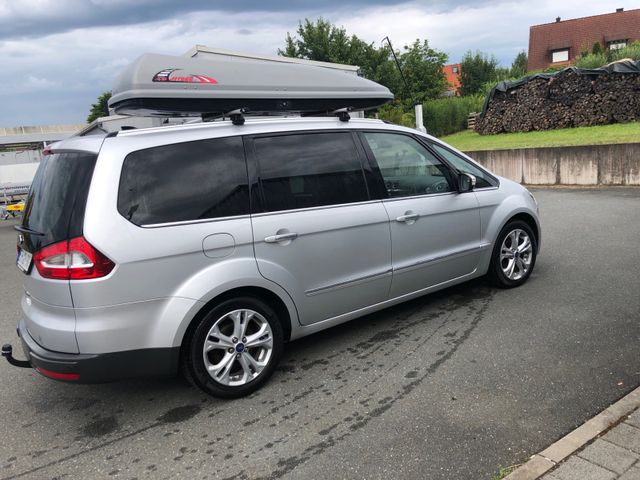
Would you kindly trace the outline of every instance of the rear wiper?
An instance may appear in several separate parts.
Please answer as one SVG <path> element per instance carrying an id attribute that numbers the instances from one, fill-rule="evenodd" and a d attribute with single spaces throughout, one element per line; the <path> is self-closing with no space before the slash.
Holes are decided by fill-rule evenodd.
<path id="1" fill-rule="evenodd" d="M 45 234 L 45 233 L 38 232 L 27 227 L 21 226 L 22 225 L 17 225 L 13 228 L 17 231 L 23 233 L 27 233 L 31 235 L 42 236 L 46 235 Z"/>

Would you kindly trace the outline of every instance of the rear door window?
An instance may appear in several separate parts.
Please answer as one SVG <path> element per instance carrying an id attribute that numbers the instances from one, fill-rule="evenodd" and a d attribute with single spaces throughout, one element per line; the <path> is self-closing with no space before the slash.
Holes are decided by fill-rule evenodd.
<path id="1" fill-rule="evenodd" d="M 369 197 L 362 167 L 351 133 L 347 132 L 307 133 L 254 138 L 254 145 L 266 211 L 277 211 L 367 201 Z"/>
<path id="2" fill-rule="evenodd" d="M 26 205 L 22 225 L 25 229 L 24 235 L 26 248 L 34 252 L 47 245 L 82 235 L 85 208 L 90 183 L 97 158 L 96 154 L 81 152 L 69 152 L 44 156 L 33 179 Z M 26 233 L 27 229 L 35 233 Z"/>
<path id="3" fill-rule="evenodd" d="M 118 201 L 118 212 L 135 225 L 147 225 L 200 220 L 249 214 L 249 194 L 246 164 L 241 136 L 224 138 L 203 140 L 160 146 L 130 153 L 124 160 L 120 182 Z"/>

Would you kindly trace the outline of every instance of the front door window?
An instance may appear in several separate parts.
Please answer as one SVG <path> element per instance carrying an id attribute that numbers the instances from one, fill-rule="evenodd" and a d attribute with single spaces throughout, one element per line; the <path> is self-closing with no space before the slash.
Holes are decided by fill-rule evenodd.
<path id="1" fill-rule="evenodd" d="M 402 134 L 365 132 L 363 135 L 379 167 L 389 197 L 404 197 L 428 194 L 450 192 L 454 190 L 448 170 L 432 153 L 411 137 Z"/>

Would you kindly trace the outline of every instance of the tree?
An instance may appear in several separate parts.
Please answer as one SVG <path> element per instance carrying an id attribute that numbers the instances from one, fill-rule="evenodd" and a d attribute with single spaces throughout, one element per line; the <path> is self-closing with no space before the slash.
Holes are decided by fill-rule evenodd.
<path id="1" fill-rule="evenodd" d="M 89 116 L 87 118 L 87 123 L 90 123 L 96 119 L 100 117 L 107 116 L 109 115 L 108 106 L 108 100 L 111 98 L 112 94 L 111 92 L 104 92 L 98 97 L 97 102 L 91 105 Z"/>
<path id="2" fill-rule="evenodd" d="M 595 42 L 592 48 L 592 49 L 591 53 L 594 55 L 601 55 L 604 53 L 601 45 L 600 42 Z"/>
<path id="3" fill-rule="evenodd" d="M 314 22 L 307 19 L 299 23 L 295 36 L 287 33 L 284 49 L 278 49 L 278 54 L 283 56 L 320 61 L 356 65 L 360 66 L 365 77 L 377 81 L 386 73 L 387 69 L 382 66 L 388 61 L 389 53 L 387 49 L 379 49 L 365 42 L 354 35 L 349 37 L 344 28 L 335 26 L 321 17 Z"/>
<path id="4" fill-rule="evenodd" d="M 284 48 L 278 50 L 278 55 L 321 61 L 356 65 L 360 67 L 364 76 L 389 88 L 395 94 L 396 99 L 410 103 L 410 99 L 396 66 L 392 59 L 390 49 L 386 46 L 378 48 L 372 43 L 368 43 L 354 35 L 349 36 L 344 28 L 335 26 L 323 18 L 319 18 L 314 22 L 306 19 L 298 25 L 295 36 L 287 33 Z M 446 82 L 442 68 L 447 59 L 446 54 L 430 48 L 427 41 L 416 40 L 412 45 L 404 47 L 403 51 L 397 53 L 399 60 L 408 83 L 418 101 L 439 96 L 446 89 Z"/>
<path id="5" fill-rule="evenodd" d="M 523 51 L 518 53 L 511 66 L 510 72 L 510 76 L 515 78 L 519 78 L 524 76 L 527 74 L 528 60 L 527 54 Z"/>
<path id="6" fill-rule="evenodd" d="M 298 24 L 297 33 L 298 37 L 292 37 L 290 33 L 287 33 L 284 50 L 278 49 L 278 55 L 300 58 L 326 62 L 345 63 L 349 61 L 352 48 L 359 49 L 363 48 L 362 42 L 355 36 L 349 38 L 344 28 L 335 26 L 321 17 L 314 22 L 306 19 Z"/>
<path id="7" fill-rule="evenodd" d="M 426 100 L 437 98 L 443 93 L 447 86 L 446 78 L 443 71 L 443 67 L 449 57 L 444 53 L 431 48 L 426 40 L 421 41 L 417 39 L 409 46 L 405 46 L 403 51 L 399 58 L 404 74 L 410 89 L 415 97 L 415 101 L 422 103 Z"/>
<path id="8" fill-rule="evenodd" d="M 387 79 L 392 71 L 390 60 L 390 51 L 387 47 L 377 48 L 371 44 L 369 44 L 354 35 L 350 38 L 349 52 L 344 63 L 359 66 L 364 77 L 377 82 L 382 83 Z"/>
<path id="9" fill-rule="evenodd" d="M 461 63 L 461 86 L 460 91 L 463 96 L 476 94 L 481 91 L 483 84 L 490 81 L 495 80 L 496 76 L 497 60 L 494 56 L 490 56 L 477 50 L 474 54 L 469 50 L 463 57 Z"/>

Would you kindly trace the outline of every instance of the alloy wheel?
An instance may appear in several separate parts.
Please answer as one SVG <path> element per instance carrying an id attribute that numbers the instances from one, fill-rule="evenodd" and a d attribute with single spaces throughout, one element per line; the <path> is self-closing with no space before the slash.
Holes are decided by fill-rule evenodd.
<path id="1" fill-rule="evenodd" d="M 500 266 L 504 274 L 508 279 L 516 281 L 524 277 L 531 267 L 533 255 L 533 245 L 529 236 L 523 229 L 514 229 L 505 237 L 502 243 L 500 253 Z"/>
<path id="2" fill-rule="evenodd" d="M 203 357 L 206 371 L 214 381 L 226 386 L 242 386 L 257 378 L 268 364 L 273 352 L 273 333 L 270 325 L 263 315 L 253 310 L 247 309 L 238 309 L 227 313 L 214 322 L 208 333 L 203 346 Z"/>

